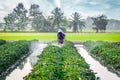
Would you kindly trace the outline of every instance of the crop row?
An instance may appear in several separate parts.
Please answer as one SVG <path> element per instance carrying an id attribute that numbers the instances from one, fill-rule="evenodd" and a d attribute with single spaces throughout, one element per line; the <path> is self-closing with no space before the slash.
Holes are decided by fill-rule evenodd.
<path id="1" fill-rule="evenodd" d="M 3 72 L 11 65 L 14 64 L 15 61 L 19 59 L 20 59 L 21 56 L 27 53 L 28 53 L 29 49 L 30 42 L 28 41 L 15 41 L 17 42 L 7 43 L 5 44 L 0 46 L 0 76 L 2 73 Z"/>
<path id="2" fill-rule="evenodd" d="M 120 71 L 120 44 L 118 43 L 112 43 L 97 41 L 98 42 L 88 41 L 84 43 L 88 50 L 90 50 L 90 54 L 92 54 L 92 56 L 93 56 L 100 61 L 100 62 L 108 67 L 110 68 L 108 69 L 111 69 L 115 71 Z"/>
<path id="3" fill-rule="evenodd" d="M 24 77 L 24 80 L 95 80 L 95 78 L 96 78 L 94 74 L 89 68 L 89 66 L 85 61 L 79 54 L 76 49 L 73 45 L 72 43 L 68 42 L 66 42 L 64 46 L 61 48 L 60 48 L 56 46 L 50 45 L 45 48 L 42 53 L 39 57 L 38 63 L 35 65 L 34 66 L 32 72 L 28 75 Z"/>
<path id="4" fill-rule="evenodd" d="M 0 45 L 2 45 L 6 43 L 6 41 L 1 39 L 0 40 Z"/>

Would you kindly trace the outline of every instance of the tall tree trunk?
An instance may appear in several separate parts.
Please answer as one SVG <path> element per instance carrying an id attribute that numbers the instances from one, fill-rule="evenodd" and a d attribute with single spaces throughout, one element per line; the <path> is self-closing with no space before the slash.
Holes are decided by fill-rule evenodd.
<path id="1" fill-rule="evenodd" d="M 98 33 L 98 29 L 96 29 L 96 33 Z"/>
<path id="2" fill-rule="evenodd" d="M 6 25 L 3 30 L 5 33 L 6 31 Z"/>
<path id="3" fill-rule="evenodd" d="M 60 23 L 58 21 L 57 26 L 58 30 L 60 27 Z"/>
<path id="4" fill-rule="evenodd" d="M 3 31 L 6 32 L 6 29 L 4 27 Z"/>

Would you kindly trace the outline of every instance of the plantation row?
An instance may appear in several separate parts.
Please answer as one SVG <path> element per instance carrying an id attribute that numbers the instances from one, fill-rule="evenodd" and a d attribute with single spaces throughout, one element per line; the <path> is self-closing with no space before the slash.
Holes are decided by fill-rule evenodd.
<path id="1" fill-rule="evenodd" d="M 13 64 L 14 64 L 15 61 L 21 58 L 21 56 L 28 53 L 29 49 L 30 42 L 28 41 L 15 41 L 17 42 L 7 43 L 5 44 L 0 46 L 0 76 L 2 73 L 3 72 L 9 67 Z"/>
<path id="2" fill-rule="evenodd" d="M 6 43 L 6 41 L 4 40 L 0 40 L 0 45 L 2 45 Z"/>
<path id="3" fill-rule="evenodd" d="M 34 65 L 32 72 L 28 75 L 24 77 L 24 80 L 95 80 L 96 78 L 94 74 L 89 68 L 89 66 L 85 61 L 79 54 L 76 49 L 73 45 L 73 44 L 69 42 L 65 42 L 65 45 L 64 46 L 60 48 L 56 46 L 50 45 L 45 48 L 42 53 L 39 57 L 39 59 L 36 65 Z"/>
<path id="4" fill-rule="evenodd" d="M 103 64 L 109 68 L 107 69 L 109 69 L 117 73 L 120 72 L 120 43 L 114 43 L 102 42 L 98 41 L 96 42 L 90 41 L 88 41 L 84 43 L 88 50 L 90 50 L 90 54 L 98 60 Z M 118 75 L 120 75 L 119 73 Z"/>

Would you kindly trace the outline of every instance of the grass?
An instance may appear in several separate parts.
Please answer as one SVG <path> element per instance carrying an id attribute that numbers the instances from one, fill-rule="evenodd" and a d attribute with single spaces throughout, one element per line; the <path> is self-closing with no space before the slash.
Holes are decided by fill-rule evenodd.
<path id="1" fill-rule="evenodd" d="M 98 34 L 94 33 L 66 33 L 66 40 L 77 42 L 81 42 L 89 40 L 96 41 L 100 40 L 104 41 L 115 42 L 120 42 L 120 33 L 96 33 Z M 14 33 L 2 33 L 4 32 L 0 33 L 0 39 L 9 40 L 30 40 L 37 39 L 43 41 L 48 41 L 57 40 L 57 33 L 16 33 L 18 32 Z"/>
<path id="2" fill-rule="evenodd" d="M 120 30 L 107 30 L 104 32 L 111 33 L 120 33 Z M 95 33 L 97 31 L 93 30 L 82 30 L 83 33 L 89 33 L 87 32 L 91 33 Z M 67 30 L 67 32 L 72 32 L 72 30 Z"/>

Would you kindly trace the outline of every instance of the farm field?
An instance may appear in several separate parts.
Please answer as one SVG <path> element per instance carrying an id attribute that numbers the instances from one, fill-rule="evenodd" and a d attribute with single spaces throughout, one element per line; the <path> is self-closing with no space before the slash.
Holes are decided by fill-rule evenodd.
<path id="1" fill-rule="evenodd" d="M 65 42 L 64 46 L 63 46 L 60 48 L 56 46 L 50 45 L 44 49 L 42 53 L 39 57 L 39 59 L 37 63 L 33 68 L 32 72 L 28 74 L 25 78 L 24 76 L 24 80 L 48 80 L 46 79 L 53 80 L 97 80 L 94 74 L 90 69 L 88 64 L 85 61 L 78 53 L 76 49 L 73 44 L 69 42 Z"/>
<path id="2" fill-rule="evenodd" d="M 111 43 L 99 41 L 93 42 L 95 41 L 86 41 L 88 42 L 84 42 L 84 44 L 86 47 L 90 52 L 91 56 L 92 56 L 98 60 L 99 62 L 100 60 L 100 63 L 108 67 L 108 69 L 116 73 L 120 76 L 120 72 L 119 74 L 120 68 L 120 62 L 119 64 L 120 58 L 120 53 L 119 55 L 120 51 L 120 43 Z"/>
<path id="3" fill-rule="evenodd" d="M 119 42 L 120 40 L 120 33 L 66 33 L 66 40 L 72 41 L 75 42 L 82 42 L 90 40 L 95 41 L 101 41 L 99 40 L 104 41 L 115 42 Z M 57 39 L 57 33 L 0 33 L 0 39 L 9 40 L 30 40 L 37 39 L 41 41 L 52 41 Z"/>
<path id="4" fill-rule="evenodd" d="M 77 44 L 77 45 L 81 46 L 76 49 L 72 43 L 65 42 L 64 46 L 60 47 L 55 46 L 58 44 L 53 44 L 57 42 L 49 43 L 47 47 L 43 49 L 42 53 L 41 53 L 42 46 L 45 46 L 39 41 L 35 41 L 37 40 L 33 41 L 32 40 L 32 45 L 30 49 L 34 48 L 30 56 L 28 56 L 27 61 L 25 60 L 23 60 L 24 66 L 23 63 L 24 68 L 17 68 L 22 65 L 17 66 L 16 69 L 15 69 L 11 72 L 9 76 L 3 77 L 2 80 L 13 80 L 11 79 L 17 80 L 18 77 L 14 77 L 14 75 L 13 74 L 19 75 L 19 78 L 23 80 L 23 77 L 26 80 L 32 80 L 33 78 L 37 80 L 40 80 L 38 79 L 42 78 L 41 80 L 54 78 L 56 80 L 58 78 L 63 79 L 61 80 L 72 79 L 90 80 L 96 80 L 94 75 L 95 75 L 96 71 L 94 71 L 92 67 L 91 69 L 89 63 L 84 62 L 87 60 L 85 58 L 81 56 L 81 54 L 85 54 L 86 56 L 86 54 L 82 49 L 84 48 L 80 47 L 83 45 Z M 35 65 L 27 65 L 29 64 L 33 64 L 35 57 L 34 58 L 33 54 L 36 55 L 36 53 L 39 54 L 39 57 L 37 56 L 39 59 Z M 117 79 L 115 75 L 112 75 L 112 76 L 112 80 L 114 80 L 113 77 L 116 80 L 119 80 L 119 77 L 117 77 Z M 104 80 L 104 76 L 95 76 L 103 80 Z M 20 72 L 26 72 L 27 74 L 23 75 L 24 74 Z M 5 45 L 9 43 L 4 43 L 1 47 Z M 16 70 L 20 70 L 19 74 L 18 71 L 16 74 Z M 50 75 L 48 76 L 43 76 L 48 74 L 50 73 Z M 29 68 L 28 72 L 26 70 L 26 68 Z M 15 48 L 15 50 L 19 51 L 19 50 Z M 78 55 L 79 49 L 80 51 L 80 53 Z M 98 66 L 98 64 L 97 63 L 98 68 L 102 69 Z M 111 79 L 111 78 L 107 79 L 105 80 L 107 80 Z M 94 72 L 91 72 L 92 69 Z M 32 71 L 31 74 L 29 71 Z M 112 72 L 111 72 L 110 76 L 111 76 Z M 13 41 L 11 44 L 14 43 Z M 5 51 L 8 50 L 7 48 Z M 25 61 L 27 62 L 24 63 L 24 61 Z M 33 57 L 33 58 L 31 57 L 32 55 Z M 45 44 L 47 45 L 46 42 Z M 93 61 L 92 63 L 94 64 Z M 109 77 L 108 73 L 107 74 Z M 30 75 L 26 75 L 28 74 L 29 74 Z M 40 47 L 41 49 L 39 49 Z M 11 76 L 12 74 L 13 76 Z M 115 44 L 116 46 L 116 43 Z M 78 52 L 77 51 L 78 49 Z M 106 72 L 105 73 L 106 75 Z M 40 73 L 42 74 L 39 74 Z M 55 75 L 56 74 L 58 75 Z M 73 76 L 74 75 L 76 76 Z M 62 76 L 64 77 L 61 77 Z"/>
<path id="5" fill-rule="evenodd" d="M 18 41 L 10 43 L 6 43 L 5 45 L 5 43 L 2 45 L 0 45 L 0 77 L 5 70 L 6 72 L 6 69 L 10 67 L 12 65 L 18 60 L 22 57 L 20 56 L 22 56 L 28 53 L 29 49 L 30 43 L 29 41 L 21 40 L 23 41 Z M 2 41 L 0 41 L 0 42 L 4 42 Z"/>
<path id="6" fill-rule="evenodd" d="M 120 19 L 119 12 L 120 8 L 119 6 L 120 0 L 114 0 L 114 2 L 111 0 L 91 0 L 93 1 L 87 0 L 12 0 L 10 3 L 9 0 L 1 0 L 0 3 L 0 80 L 120 80 Z"/>
<path id="7" fill-rule="evenodd" d="M 120 33 L 120 30 L 107 30 L 104 32 L 109 33 Z M 93 30 L 82 30 L 83 33 L 95 33 L 97 31 Z M 72 32 L 72 30 L 67 30 L 67 32 Z M 79 32 L 80 32 L 80 31 L 79 30 Z"/>

